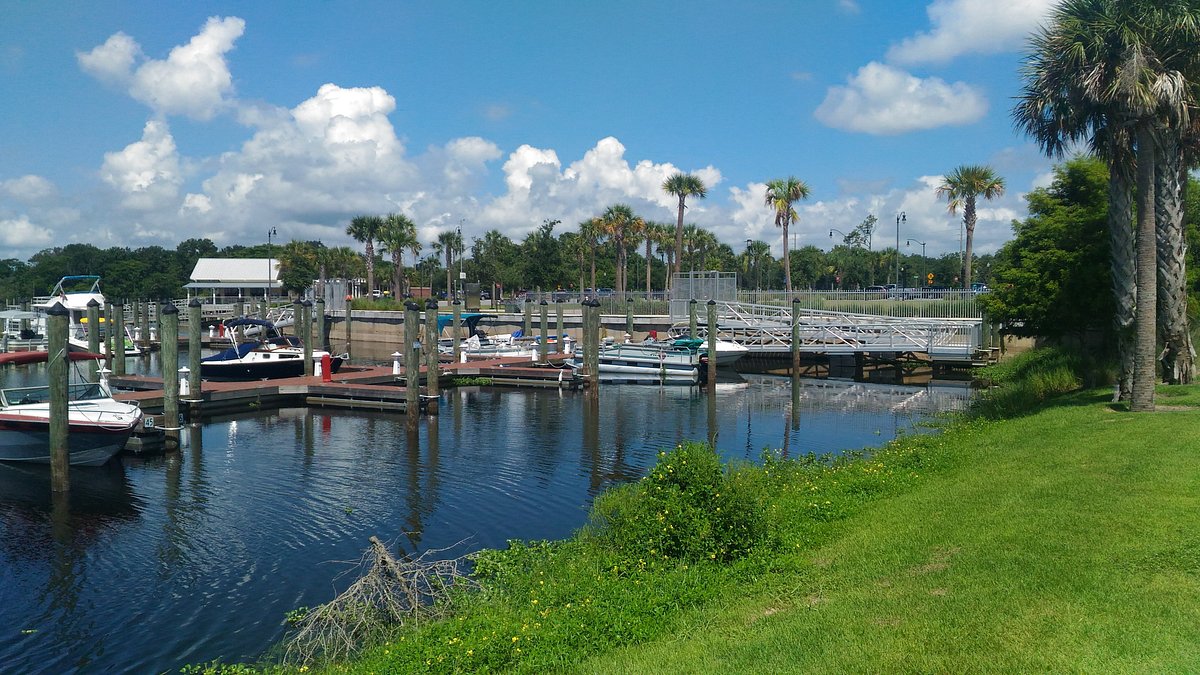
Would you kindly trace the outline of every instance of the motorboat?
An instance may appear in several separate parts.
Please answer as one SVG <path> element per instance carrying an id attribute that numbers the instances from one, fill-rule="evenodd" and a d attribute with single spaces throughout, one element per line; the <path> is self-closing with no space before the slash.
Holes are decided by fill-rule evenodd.
<path id="1" fill-rule="evenodd" d="M 75 351 L 85 351 L 89 349 L 89 331 L 94 330 L 99 331 L 101 345 L 107 336 L 108 325 L 107 318 L 101 314 L 98 318 L 100 327 L 93 327 L 88 325 L 89 302 L 95 300 L 102 313 L 106 300 L 100 289 L 100 277 L 96 275 L 69 275 L 61 278 L 53 288 L 50 296 L 33 305 L 43 311 L 60 304 L 69 314 L 68 348 Z M 128 327 L 122 327 L 122 350 L 125 356 L 140 356 L 142 352 L 130 335 Z"/>
<path id="2" fill-rule="evenodd" d="M 114 400 L 106 383 L 81 382 L 68 384 L 68 460 L 71 465 L 96 466 L 104 464 L 124 447 L 131 434 L 142 424 L 143 413 L 137 405 Z M 0 461 L 15 462 L 50 463 L 50 401 L 49 386 L 0 388 Z"/>
<path id="3" fill-rule="evenodd" d="M 598 377 L 601 382 L 618 383 L 685 384 L 697 384 L 702 376 L 701 366 L 703 357 L 695 351 L 669 349 L 660 344 L 642 343 L 615 343 L 602 345 L 599 352 L 599 368 Z M 566 363 L 578 373 L 583 369 L 583 353 L 577 353 Z"/>
<path id="4" fill-rule="evenodd" d="M 707 333 L 704 326 L 698 326 L 697 335 L 692 337 L 689 327 L 685 325 L 676 325 L 669 329 L 666 338 L 661 341 L 674 347 L 699 351 L 707 354 L 708 348 Z M 718 368 L 725 368 L 732 367 L 736 362 L 749 353 L 749 349 L 743 345 L 729 340 L 725 340 L 718 337 L 716 341 L 716 364 Z"/>
<path id="5" fill-rule="evenodd" d="M 299 337 L 280 334 L 274 323 L 268 320 L 248 317 L 237 317 L 223 322 L 225 335 L 233 342 L 230 347 L 218 353 L 201 359 L 200 372 L 202 379 L 232 381 L 245 381 L 303 376 L 305 371 L 305 348 Z M 337 373 L 345 359 L 346 355 L 334 355 L 322 350 L 312 350 L 312 358 L 318 362 L 328 355 L 330 362 L 330 373 Z M 246 328 L 258 328 L 253 337 L 238 335 Z"/>

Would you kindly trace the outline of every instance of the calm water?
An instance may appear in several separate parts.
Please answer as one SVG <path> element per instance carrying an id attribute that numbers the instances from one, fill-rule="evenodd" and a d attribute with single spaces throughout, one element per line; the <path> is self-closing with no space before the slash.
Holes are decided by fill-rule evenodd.
<path id="1" fill-rule="evenodd" d="M 155 672 L 213 659 L 252 660 L 281 635 L 286 611 L 327 601 L 352 581 L 346 573 L 374 535 L 407 551 L 452 547 L 447 556 L 504 544 L 509 539 L 563 538 L 584 524 L 590 500 L 604 488 L 640 477 L 659 451 L 685 439 L 715 439 L 726 457 L 757 459 L 764 447 L 786 448 L 790 454 L 835 452 L 883 443 L 936 411 L 963 408 L 970 393 L 960 387 L 917 388 L 805 380 L 793 410 L 790 379 L 748 375 L 743 381 L 718 384 L 714 398 L 692 387 L 606 386 L 598 403 L 577 392 L 468 388 L 444 392 L 440 417 L 421 420 L 415 434 L 406 430 L 403 417 L 380 413 L 286 409 L 189 428 L 181 451 L 154 458 L 130 458 L 97 469 L 73 468 L 68 499 L 52 501 L 46 467 L 0 467 L 0 672 Z"/>

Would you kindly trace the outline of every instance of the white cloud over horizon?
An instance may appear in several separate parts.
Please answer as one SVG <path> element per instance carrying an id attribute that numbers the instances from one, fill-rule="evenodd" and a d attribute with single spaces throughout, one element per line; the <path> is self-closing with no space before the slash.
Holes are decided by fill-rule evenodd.
<path id="1" fill-rule="evenodd" d="M 991 0 L 934 0 L 926 9 L 932 29 L 904 39 L 888 48 L 887 61 L 903 65 L 942 64 L 965 54 L 988 54 L 1019 49 L 1028 35 L 1036 29 L 1058 0 L 1008 0 L 1002 3 Z"/>
<path id="2" fill-rule="evenodd" d="M 841 130 L 881 135 L 892 135 L 952 125 L 970 124 L 982 118 L 987 113 L 987 101 L 977 88 L 963 82 L 947 83 L 938 77 L 918 78 L 898 68 L 877 62 L 870 62 L 848 78 L 846 84 L 830 87 L 824 100 L 813 114 L 824 125 Z"/>

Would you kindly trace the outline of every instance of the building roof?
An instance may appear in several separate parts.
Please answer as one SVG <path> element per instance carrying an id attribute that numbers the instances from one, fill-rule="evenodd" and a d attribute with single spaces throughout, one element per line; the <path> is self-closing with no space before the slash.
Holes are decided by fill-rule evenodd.
<path id="1" fill-rule="evenodd" d="M 272 288 L 280 288 L 279 273 L 279 260 L 272 258 L 201 258 L 197 262 L 190 276 L 191 282 L 185 286 L 192 288 L 262 288 L 269 283 Z"/>

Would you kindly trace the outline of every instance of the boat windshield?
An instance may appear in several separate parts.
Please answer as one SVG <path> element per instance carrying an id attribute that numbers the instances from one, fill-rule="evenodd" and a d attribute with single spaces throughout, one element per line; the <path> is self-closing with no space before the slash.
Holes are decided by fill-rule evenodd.
<path id="1" fill-rule="evenodd" d="M 27 387 L 0 389 L 0 402 L 3 406 L 36 404 L 49 402 L 50 397 L 49 386 L 39 386 L 37 387 Z M 73 383 L 68 385 L 68 400 L 76 401 L 81 400 L 92 400 L 108 398 L 109 394 L 99 383 Z"/>

